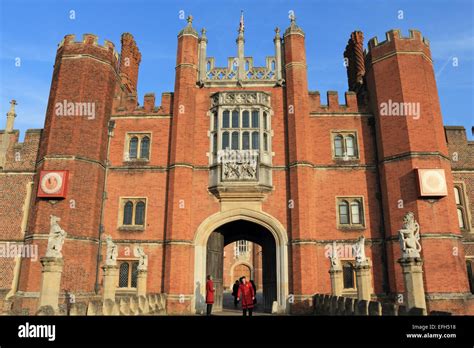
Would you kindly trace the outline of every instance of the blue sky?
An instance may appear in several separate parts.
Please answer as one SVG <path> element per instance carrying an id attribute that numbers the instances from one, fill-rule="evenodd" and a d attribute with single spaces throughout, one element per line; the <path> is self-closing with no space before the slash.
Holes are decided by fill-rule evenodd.
<path id="1" fill-rule="evenodd" d="M 448 125 L 463 125 L 472 140 L 471 128 L 474 124 L 474 2 L 470 0 L 339 0 L 335 1 L 299 0 L 292 1 L 280 0 L 191 0 L 143 1 L 119 0 L 43 1 L 0 0 L 0 130 L 5 124 L 5 114 L 9 108 L 9 101 L 13 98 L 18 101 L 16 126 L 23 134 L 26 129 L 43 127 L 57 43 L 67 34 L 75 34 L 78 39 L 85 33 L 93 33 L 99 36 L 99 44 L 105 39 L 111 40 L 119 50 L 121 32 L 133 33 L 142 54 L 138 89 L 140 104 L 146 92 L 155 92 L 159 102 L 161 92 L 173 91 L 177 34 L 187 22 L 180 15 L 193 14 L 195 29 L 207 28 L 208 56 L 215 56 L 217 66 L 226 66 L 227 57 L 237 55 L 235 42 L 241 8 L 245 15 L 245 55 L 254 57 L 255 65 L 262 66 L 266 57 L 274 54 L 273 40 L 275 27 L 279 26 L 283 31 L 289 24 L 288 11 L 295 11 L 298 25 L 305 30 L 308 67 L 309 90 L 320 90 L 324 104 L 327 90 L 339 90 L 339 99 L 343 104 L 343 93 L 347 88 L 347 79 L 342 57 L 350 32 L 357 29 L 364 31 L 365 43 L 376 35 L 382 42 L 388 29 L 399 28 L 406 36 L 410 28 L 417 28 L 430 40 L 444 123 Z M 19 68 L 15 66 L 16 57 L 21 59 Z M 71 10 L 75 11 L 75 19 L 70 18 Z M 453 58 L 457 58 L 458 66 L 453 66 Z"/>

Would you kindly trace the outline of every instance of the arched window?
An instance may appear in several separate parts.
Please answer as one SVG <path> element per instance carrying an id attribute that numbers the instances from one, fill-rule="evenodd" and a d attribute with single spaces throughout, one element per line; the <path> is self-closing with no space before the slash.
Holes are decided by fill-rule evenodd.
<path id="1" fill-rule="evenodd" d="M 232 132 L 232 140 L 231 149 L 234 150 L 238 150 L 239 148 L 239 132 Z"/>
<path id="2" fill-rule="evenodd" d="M 137 281 L 138 269 L 138 265 L 139 263 L 137 261 L 132 263 L 131 280 L 131 286 L 132 288 L 136 288 L 137 286 Z"/>
<path id="3" fill-rule="evenodd" d="M 267 113 L 265 112 L 263 112 L 263 116 L 264 128 L 266 130 L 268 130 L 268 126 Z"/>
<path id="4" fill-rule="evenodd" d="M 224 110 L 226 111 L 223 111 L 223 118 L 222 127 L 225 128 L 229 128 L 229 124 L 230 112 L 228 110 Z"/>
<path id="5" fill-rule="evenodd" d="M 130 225 L 132 224 L 133 208 L 133 204 L 131 201 L 127 201 L 124 206 L 123 223 L 123 225 Z"/>
<path id="6" fill-rule="evenodd" d="M 136 159 L 137 157 L 138 142 L 138 138 L 137 137 L 133 137 L 130 139 L 129 146 L 129 158 L 132 159 Z"/>
<path id="7" fill-rule="evenodd" d="M 145 203 L 143 202 L 139 202 L 136 204 L 135 219 L 135 225 L 142 225 L 144 224 L 145 212 Z"/>
<path id="8" fill-rule="evenodd" d="M 229 132 L 224 132 L 222 135 L 222 147 L 224 150 L 229 148 Z"/>
<path id="9" fill-rule="evenodd" d="M 454 187 L 454 195 L 456 204 L 461 204 L 461 201 L 459 189 L 458 187 Z"/>
<path id="10" fill-rule="evenodd" d="M 129 264 L 126 262 L 124 262 L 120 264 L 119 273 L 119 287 L 122 288 L 126 288 L 128 287 L 129 273 Z"/>
<path id="11" fill-rule="evenodd" d="M 243 132 L 242 137 L 242 149 L 244 150 L 248 150 L 250 147 L 250 137 L 249 132 Z"/>
<path id="12" fill-rule="evenodd" d="M 149 159 L 150 139 L 148 136 L 146 136 L 142 138 L 141 143 L 140 154 L 140 158 L 145 159 Z"/>
<path id="13" fill-rule="evenodd" d="M 354 137 L 351 135 L 350 135 L 345 138 L 346 146 L 346 152 L 347 156 L 351 157 L 355 156 L 354 143 Z"/>
<path id="14" fill-rule="evenodd" d="M 243 111 L 242 118 L 242 127 L 244 128 L 248 128 L 250 126 L 249 117 L 249 111 Z"/>
<path id="15" fill-rule="evenodd" d="M 359 202 L 355 201 L 351 203 L 351 220 L 353 224 L 360 224 L 361 222 L 360 211 L 360 207 Z"/>
<path id="16" fill-rule="evenodd" d="M 213 115 L 213 130 L 216 131 L 218 127 L 218 119 L 217 112 L 214 112 Z"/>
<path id="17" fill-rule="evenodd" d="M 259 149 L 259 132 L 252 132 L 252 149 L 257 150 Z"/>
<path id="18" fill-rule="evenodd" d="M 335 156 L 338 157 L 343 156 L 343 137 L 340 135 L 336 135 L 334 138 L 334 144 Z"/>
<path id="19" fill-rule="evenodd" d="M 239 128 L 239 112 L 235 110 L 232 113 L 232 128 Z"/>
<path id="20" fill-rule="evenodd" d="M 267 133 L 264 133 L 263 138 L 264 136 L 264 151 L 268 151 L 268 137 Z"/>
<path id="21" fill-rule="evenodd" d="M 339 220 L 340 224 L 349 224 L 349 219 L 348 202 L 346 201 L 341 201 L 339 204 Z"/>
<path id="22" fill-rule="evenodd" d="M 217 137 L 217 133 L 214 133 L 213 136 L 213 152 L 216 153 L 217 153 L 218 144 L 217 143 L 218 138 Z"/>
<path id="23" fill-rule="evenodd" d="M 259 111 L 255 110 L 253 110 L 252 113 L 252 128 L 258 128 L 259 126 Z"/>
<path id="24" fill-rule="evenodd" d="M 465 227 L 464 221 L 463 210 L 461 208 L 457 208 L 457 212 L 459 227 L 462 229 L 466 228 Z"/>
<path id="25" fill-rule="evenodd" d="M 354 276 L 354 272 L 352 264 L 349 262 L 345 262 L 343 265 L 343 287 L 346 289 L 351 289 L 355 288 Z"/>

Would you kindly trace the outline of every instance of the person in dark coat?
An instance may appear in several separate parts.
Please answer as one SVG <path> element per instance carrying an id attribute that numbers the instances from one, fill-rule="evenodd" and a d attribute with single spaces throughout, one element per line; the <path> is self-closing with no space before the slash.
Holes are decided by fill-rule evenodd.
<path id="1" fill-rule="evenodd" d="M 207 276 L 206 289 L 206 296 L 207 312 L 207 316 L 210 316 L 212 311 L 212 307 L 214 302 L 214 296 L 215 288 L 213 284 L 212 277 L 213 276 L 209 275 Z"/>
<path id="2" fill-rule="evenodd" d="M 257 291 L 257 290 L 254 280 L 250 280 L 250 282 L 253 288 L 254 292 L 255 296 L 254 294 L 254 298 L 253 302 L 254 306 L 256 306 L 257 300 L 257 295 L 256 297 Z"/>
<path id="3" fill-rule="evenodd" d="M 239 287 L 240 283 L 239 280 L 236 280 L 232 288 L 232 295 L 234 298 L 234 307 L 237 308 L 238 302 L 238 298 L 237 300 Z"/>
<path id="4" fill-rule="evenodd" d="M 249 282 L 248 283 L 245 276 L 241 278 L 241 283 L 239 287 L 237 300 L 238 299 L 239 301 L 240 298 L 243 311 L 243 316 L 246 316 L 248 310 L 249 316 L 252 316 L 252 313 L 254 305 L 255 293 L 252 286 Z"/>

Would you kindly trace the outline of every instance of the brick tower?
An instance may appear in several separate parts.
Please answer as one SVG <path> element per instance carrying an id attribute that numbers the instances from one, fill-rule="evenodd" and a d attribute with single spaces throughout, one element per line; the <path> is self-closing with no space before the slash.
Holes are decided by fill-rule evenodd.
<path id="1" fill-rule="evenodd" d="M 307 132 L 309 128 L 309 102 L 305 45 L 305 35 L 302 29 L 296 25 L 294 14 L 289 25 L 284 34 L 284 55 L 286 86 L 286 108 L 288 136 L 287 141 L 288 153 L 287 164 L 289 168 L 288 178 L 289 182 L 288 201 L 292 203 L 289 211 L 290 221 L 289 232 L 291 236 L 291 245 L 292 261 L 290 273 L 292 275 L 290 291 L 295 297 L 295 304 L 291 309 L 297 311 L 299 302 L 305 300 L 304 296 L 315 292 L 317 288 L 317 280 L 311 277 L 303 277 L 304 274 L 317 274 L 313 260 L 315 256 L 315 246 L 300 242 L 304 240 L 313 238 L 310 216 L 315 216 L 314 207 L 310 203 L 310 199 L 306 193 L 309 187 L 314 186 L 314 175 L 311 167 L 299 164 L 311 162 L 311 146 L 308 146 Z"/>
<path id="2" fill-rule="evenodd" d="M 194 124 L 198 118 L 195 112 L 196 86 L 198 58 L 198 34 L 192 26 L 192 16 L 188 16 L 188 25 L 179 33 L 178 38 L 173 113 L 173 118 L 171 128 L 171 143 L 169 159 L 169 165 L 166 221 L 164 279 L 164 292 L 168 294 L 168 311 L 172 313 L 177 312 L 190 311 L 191 296 L 193 291 L 192 274 L 180 272 L 183 268 L 188 269 L 193 269 L 193 248 L 191 243 L 179 242 L 185 240 L 191 241 L 193 237 L 193 231 L 191 227 L 191 218 L 193 183 L 194 170 L 190 164 L 194 163 Z"/>
<path id="3" fill-rule="evenodd" d="M 376 121 L 376 133 L 383 206 L 385 219 L 384 224 L 386 232 L 391 294 L 402 294 L 404 290 L 401 269 L 397 262 L 400 257 L 398 234 L 404 215 L 409 211 L 413 212 L 421 227 L 422 256 L 424 263 L 424 283 L 429 310 L 461 309 L 463 305 L 462 297 L 469 291 L 466 276 L 463 251 L 453 195 L 453 181 L 444 132 L 429 44 L 418 31 L 411 31 L 408 38 L 401 37 L 399 30 L 392 30 L 387 33 L 386 41 L 378 43 L 376 38 L 369 41 L 369 49 L 367 57 L 367 82 L 371 105 Z M 419 197 L 417 169 L 443 169 L 446 177 L 447 196 Z M 387 113 L 387 106 L 392 112 Z"/>
<path id="4" fill-rule="evenodd" d="M 26 235 L 26 240 L 39 246 L 39 257 L 44 256 L 50 227 L 50 216 L 54 215 L 60 218 L 60 223 L 68 234 L 63 253 L 66 265 L 62 277 L 61 292 L 66 290 L 79 296 L 93 293 L 95 281 L 103 196 L 107 150 L 108 124 L 114 96 L 119 86 L 118 81 L 119 64 L 118 55 L 111 42 L 106 41 L 104 46 L 98 45 L 96 35 L 84 34 L 82 42 L 75 42 L 73 35 L 67 35 L 59 46 L 55 62 L 43 136 L 37 161 L 34 202 Z M 42 170 L 64 170 L 69 172 L 67 199 L 53 199 L 37 198 L 39 175 Z M 41 266 L 39 262 L 32 262 L 28 259 L 23 261 L 21 270 L 22 276 L 19 286 L 23 306 L 35 311 L 36 296 L 25 295 L 38 293 L 41 276 Z"/>

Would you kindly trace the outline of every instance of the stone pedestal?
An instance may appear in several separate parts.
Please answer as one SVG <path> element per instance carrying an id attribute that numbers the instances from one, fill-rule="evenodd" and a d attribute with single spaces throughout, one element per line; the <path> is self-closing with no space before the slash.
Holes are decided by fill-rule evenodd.
<path id="1" fill-rule="evenodd" d="M 358 300 L 370 301 L 371 297 L 372 289 L 370 274 L 370 270 L 371 268 L 367 261 L 359 264 L 356 264 L 355 269 L 356 274 L 357 294 Z"/>
<path id="2" fill-rule="evenodd" d="M 104 273 L 103 286 L 103 297 L 104 301 L 108 299 L 115 301 L 115 295 L 116 289 L 118 285 L 118 279 L 119 271 L 118 266 L 114 265 L 106 265 L 102 267 Z"/>
<path id="3" fill-rule="evenodd" d="M 147 286 L 147 270 L 138 270 L 137 279 L 137 296 L 146 296 Z"/>
<path id="4" fill-rule="evenodd" d="M 329 270 L 331 282 L 331 294 L 335 296 L 340 296 L 342 295 L 343 285 L 343 279 L 342 270 L 340 269 L 331 269 Z"/>
<path id="5" fill-rule="evenodd" d="M 404 280 L 405 290 L 405 301 L 408 310 L 414 307 L 422 308 L 426 309 L 425 293 L 424 288 L 423 282 L 422 267 L 423 262 L 421 258 L 417 257 L 413 257 L 409 258 L 402 258 L 397 261 L 401 266 Z"/>
<path id="6" fill-rule="evenodd" d="M 60 285 L 64 262 L 62 258 L 48 257 L 44 257 L 40 259 L 42 266 L 42 274 L 41 287 L 38 308 L 45 306 L 50 306 L 56 311 L 58 308 L 58 301 L 60 290 Z"/>

